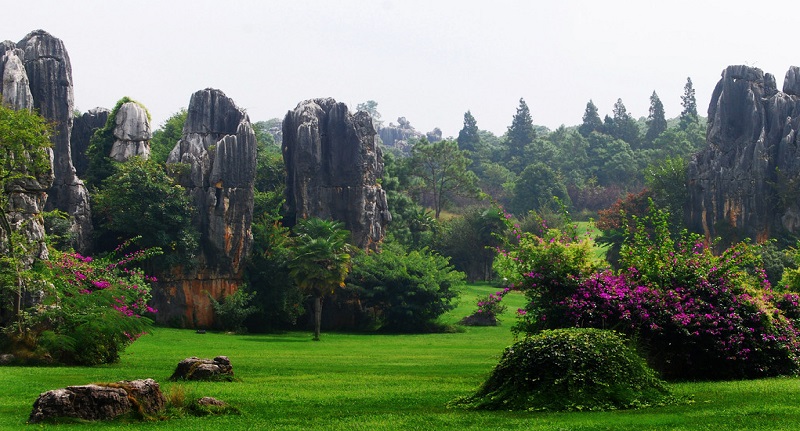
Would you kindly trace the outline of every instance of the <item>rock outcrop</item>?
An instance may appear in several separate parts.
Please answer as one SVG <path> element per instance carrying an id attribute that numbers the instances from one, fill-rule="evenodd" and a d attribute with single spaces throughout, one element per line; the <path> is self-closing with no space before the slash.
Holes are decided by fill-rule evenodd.
<path id="1" fill-rule="evenodd" d="M 232 380 L 234 375 L 232 364 L 227 356 L 218 356 L 212 359 L 201 359 L 197 357 L 193 357 L 187 358 L 179 362 L 170 380 L 174 381 L 181 380 L 209 380 L 213 381 L 226 380 Z"/>
<path id="2" fill-rule="evenodd" d="M 72 159 L 78 178 L 84 178 L 89 165 L 89 161 L 86 152 L 88 148 L 92 137 L 96 130 L 103 128 L 106 124 L 111 111 L 105 108 L 97 107 L 73 119 L 73 127 L 70 140 L 71 152 Z"/>
<path id="3" fill-rule="evenodd" d="M 7 185 L 8 201 L 5 208 L 8 222 L 12 229 L 22 234 L 33 247 L 30 251 L 26 265 L 32 264 L 34 258 L 46 259 L 48 254 L 45 239 L 45 232 L 43 220 L 41 215 L 47 198 L 46 192 L 53 183 L 52 164 L 49 170 L 32 175 L 34 177 L 19 180 Z M 27 76 L 23 63 L 24 52 L 17 48 L 13 42 L 5 41 L 0 44 L 0 76 L 3 80 L 0 89 L 0 97 L 5 106 L 17 110 L 23 109 L 32 110 L 34 103 Z M 7 239 L 5 230 L 0 229 L 0 252 L 5 252 Z M 49 155 L 52 161 L 52 150 L 46 149 Z M 21 157 L 25 155 L 14 155 Z"/>
<path id="4" fill-rule="evenodd" d="M 132 157 L 137 156 L 147 159 L 150 155 L 150 145 L 149 141 L 152 136 L 149 116 L 145 108 L 136 102 L 127 102 L 122 104 L 117 112 L 115 120 L 116 124 L 113 130 L 113 135 L 115 139 L 109 157 L 117 161 L 122 162 L 127 160 Z"/>
<path id="5" fill-rule="evenodd" d="M 210 327 L 214 320 L 213 311 L 209 295 L 218 300 L 235 292 L 242 283 L 245 261 L 252 247 L 252 234 L 251 230 L 256 162 L 256 142 L 254 132 L 247 114 L 220 90 L 206 89 L 194 93 L 191 98 L 182 137 L 169 155 L 168 164 L 182 163 L 188 167 L 179 180 L 192 196 L 197 211 L 193 221 L 201 236 L 201 251 L 193 268 L 175 268 L 172 273 L 164 276 L 153 294 L 156 307 L 160 310 L 157 317 L 159 322 L 191 327 Z"/>
<path id="6" fill-rule="evenodd" d="M 52 137 L 54 158 L 54 181 L 48 192 L 47 209 L 59 209 L 68 213 L 72 219 L 72 231 L 76 241 L 75 248 L 80 251 L 85 251 L 90 247 L 92 227 L 88 193 L 83 183 L 77 176 L 72 162 L 70 142 L 74 108 L 71 63 L 63 42 L 42 30 L 37 30 L 30 33 L 17 43 L 17 47 L 23 52 L 23 61 L 33 99 L 33 105 L 41 115 L 54 124 L 55 132 Z"/>
<path id="7" fill-rule="evenodd" d="M 689 188 L 690 200 L 687 213 L 687 221 L 692 229 L 704 233 L 708 240 L 721 236 L 728 242 L 748 238 L 761 242 L 771 237 L 800 233 L 800 202 L 797 198 L 800 184 L 800 140 L 797 133 L 800 126 L 800 74 L 797 67 L 792 67 L 786 75 L 782 91 L 778 91 L 775 78 L 757 68 L 746 66 L 730 66 L 723 71 L 722 76 L 713 93 L 708 111 L 707 148 L 695 156 L 689 166 Z"/>
<path id="8" fill-rule="evenodd" d="M 71 386 L 42 393 L 35 402 L 28 423 L 35 423 L 62 418 L 75 418 L 85 420 L 108 420 L 129 414 L 142 415 L 152 417 L 165 408 L 166 401 L 158 383 L 152 379 L 123 381 L 112 384 L 94 384 L 78 386 Z"/>
<path id="9" fill-rule="evenodd" d="M 409 141 L 413 139 L 421 139 L 424 135 L 415 129 L 405 117 L 399 117 L 397 125 L 390 122 L 388 126 L 382 127 L 378 130 L 378 134 L 383 144 L 387 147 L 395 149 L 404 154 L 410 153 L 410 146 Z"/>
<path id="10" fill-rule="evenodd" d="M 346 105 L 329 98 L 303 101 L 292 111 L 288 112 L 283 122 L 283 142 L 282 147 L 287 173 L 287 205 L 290 213 L 297 219 L 315 217 L 342 221 L 351 234 L 354 244 L 363 248 L 375 248 L 384 237 L 386 224 L 391 220 L 384 191 L 376 181 L 382 176 L 383 164 L 381 150 L 376 144 L 375 133 L 370 115 L 365 112 L 350 113 Z"/>

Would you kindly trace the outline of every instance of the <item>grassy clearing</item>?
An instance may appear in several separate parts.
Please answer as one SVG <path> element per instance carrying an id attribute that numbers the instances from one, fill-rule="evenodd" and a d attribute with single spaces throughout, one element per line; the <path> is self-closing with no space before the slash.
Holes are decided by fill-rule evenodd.
<path id="1" fill-rule="evenodd" d="M 723 430 L 732 429 L 765 430 L 797 429 L 800 418 L 800 380 L 792 378 L 720 383 L 685 383 L 670 385 L 678 395 L 693 394 L 694 404 L 632 411 L 552 414 L 508 412 L 475 412 L 447 409 L 444 404 L 458 396 L 469 394 L 479 386 L 497 362 L 503 349 L 513 341 L 510 329 L 516 308 L 523 305 L 522 295 L 512 293 L 505 298 L 508 308 L 501 327 L 467 327 L 460 333 L 416 335 L 382 335 L 323 333 L 321 342 L 312 342 L 310 332 L 240 336 L 167 329 L 159 329 L 130 346 L 118 364 L 90 368 L 60 367 L 49 368 L 11 367 L 0 368 L 0 429 L 21 429 L 39 392 L 70 385 L 151 377 L 159 381 L 165 391 L 179 384 L 188 396 L 215 396 L 241 409 L 241 415 L 196 418 L 188 417 L 153 423 L 120 423 L 64 424 L 49 427 L 60 430 L 95 429 L 226 430 L 265 429 L 292 430 L 413 430 L 450 429 L 469 430 L 504 429 L 549 430 Z M 179 360 L 189 356 L 211 357 L 222 354 L 230 356 L 239 382 L 197 383 L 172 383 L 167 380 Z M 497 290 L 489 285 L 475 285 L 465 289 L 458 307 L 443 320 L 450 324 L 474 311 L 475 298 Z"/>

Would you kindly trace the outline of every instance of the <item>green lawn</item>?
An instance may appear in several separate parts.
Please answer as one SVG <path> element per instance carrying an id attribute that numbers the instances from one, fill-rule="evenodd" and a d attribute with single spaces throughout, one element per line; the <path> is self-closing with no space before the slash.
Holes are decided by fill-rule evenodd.
<path id="1" fill-rule="evenodd" d="M 178 419 L 149 423 L 121 423 L 63 424 L 44 427 L 62 430 L 105 429 L 253 430 L 262 429 L 299 430 L 429 430 L 436 429 L 617 430 L 762 430 L 792 430 L 800 428 L 800 379 L 788 378 L 741 382 L 673 384 L 677 395 L 693 395 L 693 404 L 639 410 L 598 413 L 568 413 L 478 412 L 446 409 L 445 402 L 474 390 L 489 373 L 504 348 L 512 342 L 513 312 L 524 303 L 521 295 L 513 293 L 506 297 L 508 308 L 501 327 L 465 328 L 463 332 L 421 335 L 383 335 L 323 333 L 321 342 L 312 342 L 310 332 L 239 336 L 158 328 L 129 347 L 118 364 L 89 368 L 65 367 L 0 367 L 0 429 L 34 429 L 24 423 L 39 392 L 69 385 L 152 377 L 161 382 L 165 391 L 178 384 L 194 396 L 210 395 L 227 401 L 242 410 L 242 415 Z M 197 383 L 171 383 L 166 381 L 179 360 L 189 356 L 211 357 L 222 354 L 228 355 L 241 382 Z M 452 323 L 473 311 L 475 298 L 497 290 L 486 285 L 467 287 L 457 308 L 442 321 Z"/>

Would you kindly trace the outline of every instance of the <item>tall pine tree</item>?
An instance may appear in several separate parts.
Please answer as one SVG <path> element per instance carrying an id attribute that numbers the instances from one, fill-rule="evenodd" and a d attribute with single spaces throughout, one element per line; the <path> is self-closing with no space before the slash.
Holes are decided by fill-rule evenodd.
<path id="1" fill-rule="evenodd" d="M 610 127 L 606 123 L 606 127 L 611 129 L 606 132 L 617 139 L 625 141 L 633 148 L 638 148 L 640 141 L 640 131 L 635 119 L 628 113 L 626 108 L 621 98 L 614 104 L 613 115 L 613 121 L 610 122 Z"/>
<path id="2" fill-rule="evenodd" d="M 583 123 L 579 127 L 578 131 L 582 136 L 587 137 L 594 131 L 602 131 L 603 127 L 603 122 L 600 117 L 597 108 L 591 99 L 586 106 L 585 112 L 583 116 Z"/>
<path id="3" fill-rule="evenodd" d="M 469 110 L 464 115 L 464 121 L 463 126 L 458 135 L 457 140 L 459 149 L 474 152 L 479 148 L 480 142 L 479 130 L 475 119 Z"/>
<path id="4" fill-rule="evenodd" d="M 685 131 L 691 124 L 699 121 L 695 92 L 691 78 L 687 76 L 687 82 L 684 88 L 684 95 L 681 97 L 683 109 L 680 116 L 680 128 Z"/>
<path id="5" fill-rule="evenodd" d="M 667 122 L 665 116 L 664 108 L 663 104 L 655 91 L 654 91 L 650 98 L 650 105 L 649 114 L 646 122 L 647 126 L 647 131 L 645 137 L 646 144 L 651 145 L 657 137 L 667 129 Z"/>
<path id="6" fill-rule="evenodd" d="M 535 138 L 535 134 L 529 109 L 523 98 L 520 98 L 520 103 L 511 125 L 508 129 L 506 141 L 506 155 L 505 159 L 509 164 L 509 168 L 513 171 L 519 173 L 524 166 L 524 155 L 525 149 Z"/>

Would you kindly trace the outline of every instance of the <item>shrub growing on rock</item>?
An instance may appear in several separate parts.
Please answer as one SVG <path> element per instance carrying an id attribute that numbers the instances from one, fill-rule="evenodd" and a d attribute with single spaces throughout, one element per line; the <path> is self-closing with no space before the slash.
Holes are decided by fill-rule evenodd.
<path id="1" fill-rule="evenodd" d="M 612 331 L 573 328 L 575 329 L 546 330 L 516 343 L 506 349 L 500 361 L 487 380 L 474 395 L 453 401 L 451 405 L 459 407 L 493 410 L 567 411 L 582 410 L 605 410 L 634 408 L 671 403 L 675 401 L 664 383 L 656 377 L 655 373 L 635 351 L 627 346 L 620 335 Z"/>

